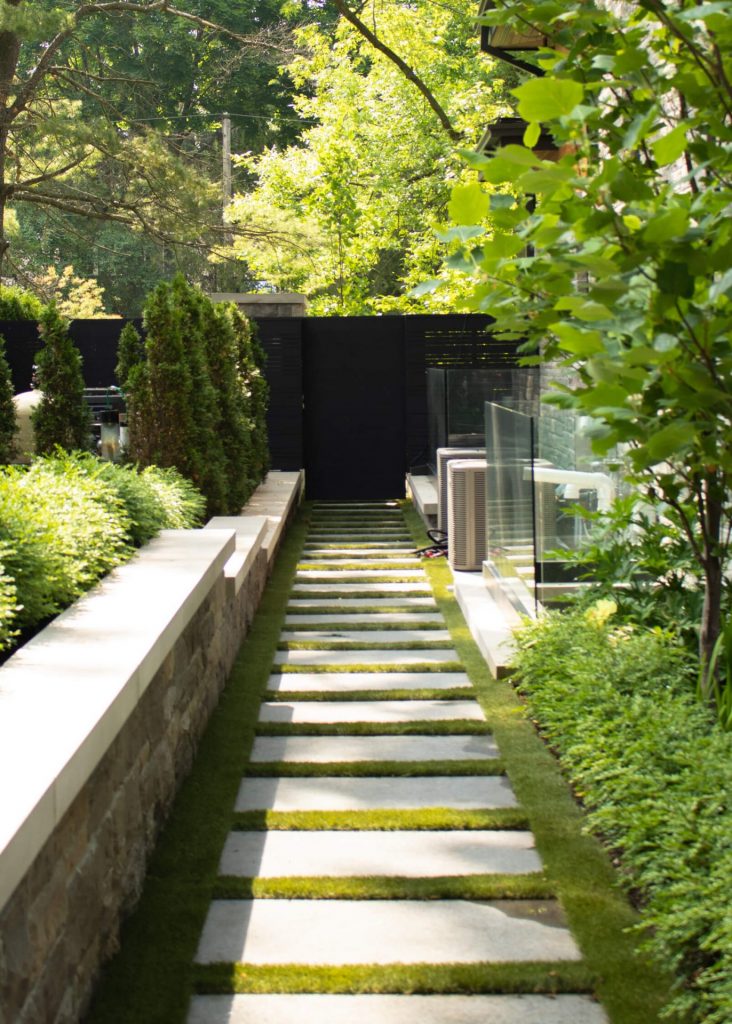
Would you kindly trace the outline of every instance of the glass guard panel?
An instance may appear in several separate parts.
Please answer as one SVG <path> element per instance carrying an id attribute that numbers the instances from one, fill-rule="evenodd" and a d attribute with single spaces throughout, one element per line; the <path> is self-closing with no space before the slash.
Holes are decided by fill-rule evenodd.
<path id="1" fill-rule="evenodd" d="M 494 571 L 501 578 L 501 589 L 519 611 L 529 603 L 535 603 L 534 580 L 536 539 L 535 534 L 535 497 L 532 483 L 534 455 L 535 417 L 493 402 L 486 402 L 484 407 L 486 459 L 488 467 L 486 474 L 486 550 Z"/>
<path id="2" fill-rule="evenodd" d="M 428 437 L 429 451 L 427 461 L 432 470 L 433 474 L 437 474 L 436 457 L 437 448 L 447 447 L 447 408 L 446 385 L 446 370 L 438 368 L 428 368 L 426 372 L 428 423 Z"/>

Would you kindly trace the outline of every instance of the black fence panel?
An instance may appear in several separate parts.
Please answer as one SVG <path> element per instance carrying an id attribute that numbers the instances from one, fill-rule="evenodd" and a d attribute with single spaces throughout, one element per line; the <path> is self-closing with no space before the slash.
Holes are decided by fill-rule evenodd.
<path id="1" fill-rule="evenodd" d="M 429 367 L 499 369 L 516 366 L 516 343 L 497 342 L 490 334 L 491 319 L 485 316 L 444 314 L 376 317 L 311 318 L 257 318 L 260 341 L 267 357 L 265 373 L 270 389 L 268 420 L 272 469 L 306 470 L 308 496 L 323 498 L 381 498 L 402 494 L 405 471 L 430 462 L 427 405 L 426 371 Z M 114 385 L 119 336 L 126 320 L 74 320 L 70 331 L 83 356 L 85 385 L 96 388 Z M 16 393 L 29 390 L 33 364 L 40 345 L 36 323 L 28 321 L 0 322 Z"/>
<path id="2" fill-rule="evenodd" d="M 258 338 L 266 355 L 265 376 L 269 384 L 270 396 L 267 419 L 272 469 L 292 471 L 300 470 L 304 465 L 303 432 L 303 389 L 302 318 L 257 318 Z"/>
<path id="3" fill-rule="evenodd" d="M 304 377 L 304 420 L 306 493 L 309 499 L 382 499 L 404 495 L 405 466 L 403 326 L 399 318 L 349 317 L 345 318 L 306 318 L 303 322 Z"/>

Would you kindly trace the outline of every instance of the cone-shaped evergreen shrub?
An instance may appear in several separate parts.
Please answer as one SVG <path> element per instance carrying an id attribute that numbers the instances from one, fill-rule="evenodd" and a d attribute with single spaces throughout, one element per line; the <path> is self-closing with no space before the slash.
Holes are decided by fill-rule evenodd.
<path id="1" fill-rule="evenodd" d="M 205 494 L 208 515 L 237 514 L 266 472 L 268 461 L 265 419 L 267 388 L 261 373 L 262 351 L 252 340 L 249 322 L 232 306 L 217 306 L 179 275 L 170 283 L 160 283 L 149 297 L 143 316 L 146 330 L 145 361 L 140 361 L 140 342 L 131 326 L 122 331 L 117 375 L 127 397 L 130 438 L 129 456 L 140 464 L 174 467 Z"/>
<path id="2" fill-rule="evenodd" d="M 0 285 L 0 320 L 40 320 L 43 312 L 43 303 L 34 295 L 16 287 Z"/>
<path id="3" fill-rule="evenodd" d="M 82 373 L 82 357 L 69 335 L 67 322 L 58 313 L 52 302 L 43 312 L 39 324 L 39 332 L 45 345 L 37 354 L 37 380 L 44 397 L 32 414 L 37 454 L 50 453 L 58 446 L 68 451 L 90 448 L 90 410 L 84 398 L 84 381 Z"/>
<path id="4" fill-rule="evenodd" d="M 0 334 L 0 464 L 6 464 L 11 461 L 15 453 L 15 436 L 17 432 L 17 424 L 15 406 L 13 400 L 13 388 L 10 368 L 5 353 L 5 339 Z"/>

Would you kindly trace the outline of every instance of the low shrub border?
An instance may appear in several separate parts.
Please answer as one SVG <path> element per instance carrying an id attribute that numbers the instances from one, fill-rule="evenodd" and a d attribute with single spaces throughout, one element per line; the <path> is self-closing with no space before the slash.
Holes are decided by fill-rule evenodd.
<path id="1" fill-rule="evenodd" d="M 638 929 L 650 954 L 676 975 L 672 998 L 665 1010 L 668 1018 L 701 1024 L 727 1024 L 732 1018 L 732 930 L 729 913 L 729 884 L 732 873 L 732 735 L 721 730 L 710 712 L 695 697 L 696 668 L 691 657 L 668 633 L 626 626 L 613 628 L 613 602 L 601 601 L 588 609 L 551 614 L 518 633 L 517 684 L 540 731 L 556 753 L 588 813 L 589 827 L 614 851 L 621 879 L 642 911 Z"/>

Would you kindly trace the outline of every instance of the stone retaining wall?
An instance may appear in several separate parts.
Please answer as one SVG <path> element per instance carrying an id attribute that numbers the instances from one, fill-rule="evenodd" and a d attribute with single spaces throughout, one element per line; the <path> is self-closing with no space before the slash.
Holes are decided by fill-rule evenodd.
<path id="1" fill-rule="evenodd" d="M 16 778 L 7 778 L 13 767 L 9 739 L 0 761 L 0 1024 L 70 1024 L 81 1019 L 101 964 L 117 947 L 121 922 L 140 896 L 148 859 L 181 782 L 190 769 L 200 739 L 259 603 L 271 562 L 265 540 L 270 522 L 261 517 L 239 537 L 233 530 L 168 531 L 59 618 L 0 669 L 0 741 L 12 735 L 14 715 L 27 734 L 15 747 Z M 150 609 L 163 608 L 144 638 L 148 616 L 139 596 L 160 584 L 160 593 L 151 594 Z M 110 636 L 90 638 L 84 626 L 97 621 L 100 611 Z M 301 482 L 296 473 L 297 485 L 277 520 L 281 531 L 295 506 L 294 495 Z M 79 696 L 78 712 L 63 718 L 64 687 L 71 702 Z M 130 638 L 120 623 L 125 608 L 132 613 Z M 36 726 L 27 705 L 36 686 Z M 57 733 L 78 731 L 65 747 Z M 172 585 L 161 583 L 167 572 L 179 573 Z M 78 726 L 88 709 L 91 726 Z M 171 593 L 179 606 L 164 608 Z M 84 650 L 92 657 L 84 669 Z M 143 652 L 138 668 L 135 650 Z"/>

